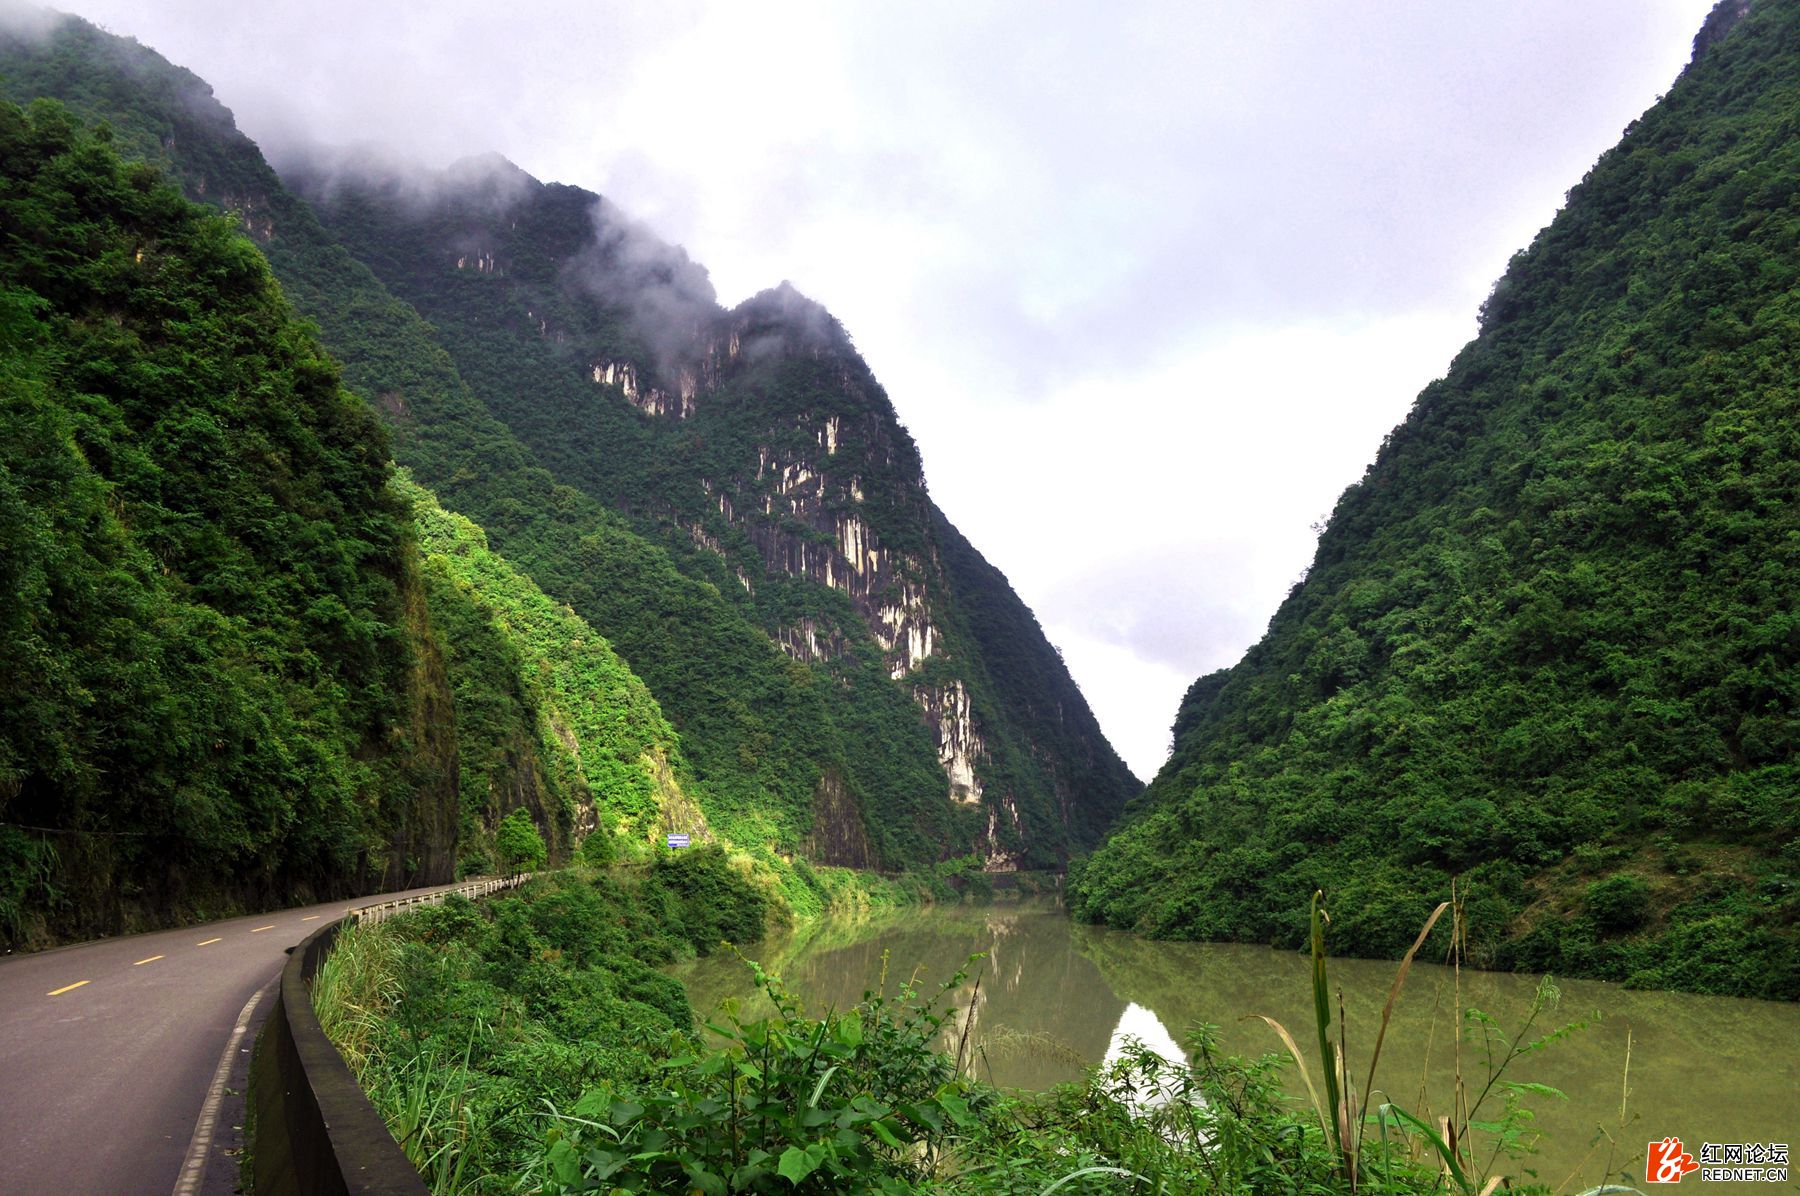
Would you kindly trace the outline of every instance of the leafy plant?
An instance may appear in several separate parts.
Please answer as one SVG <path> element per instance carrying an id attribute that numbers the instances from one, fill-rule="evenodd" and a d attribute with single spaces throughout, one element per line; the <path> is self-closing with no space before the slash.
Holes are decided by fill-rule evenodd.
<path id="1" fill-rule="evenodd" d="M 716 1050 L 670 1058 L 657 1085 L 626 1094 L 605 1086 L 588 1094 L 552 1129 L 546 1161 L 549 1192 L 660 1190 L 683 1184 L 707 1193 L 774 1191 L 820 1192 L 909 1190 L 905 1185 L 930 1174 L 946 1143 L 976 1126 L 975 1095 L 933 1047 L 943 1020 L 937 1003 L 964 979 L 959 975 L 924 1001 L 909 986 L 892 1000 L 870 993 L 854 1010 L 810 1020 L 775 978 L 756 972 L 777 1011 L 770 1017 L 744 1023 L 732 1013 L 707 1028 L 721 1040 Z"/>
<path id="2" fill-rule="evenodd" d="M 495 832 L 495 844 L 503 863 L 511 870 L 530 870 L 542 866 L 546 858 L 546 848 L 541 835 L 528 812 L 518 808 L 501 821 Z"/>
<path id="3" fill-rule="evenodd" d="M 1334 1017 L 1326 963 L 1325 927 L 1331 921 L 1316 891 L 1310 907 L 1313 1012 L 1321 1065 L 1316 1083 L 1294 1038 L 1277 1020 L 1262 1016 L 1290 1053 L 1306 1085 L 1323 1137 L 1332 1143 L 1335 1171 L 1352 1192 L 1363 1183 L 1369 1163 L 1367 1133 L 1372 1124 L 1380 1137 L 1384 1167 L 1391 1157 L 1390 1129 L 1403 1138 L 1412 1135 L 1441 1161 L 1445 1177 L 1464 1196 L 1485 1196 L 1503 1181 L 1492 1170 L 1502 1155 L 1515 1161 L 1529 1154 L 1531 1113 L 1524 1103 L 1527 1097 L 1563 1098 L 1561 1092 L 1549 1086 L 1506 1079 L 1514 1062 L 1585 1026 L 1586 1022 L 1572 1022 L 1533 1040 L 1529 1035 L 1541 1016 L 1557 1004 L 1558 991 L 1546 976 L 1518 1030 L 1509 1036 L 1494 1018 L 1474 1008 L 1463 1011 L 1463 1036 L 1481 1048 L 1484 1072 L 1471 1102 L 1458 1051 L 1451 1110 L 1433 1123 L 1386 1100 L 1371 1108 L 1377 1071 L 1392 1012 L 1414 958 L 1446 910 L 1452 911 L 1451 952 L 1459 969 L 1466 934 L 1460 902 L 1443 902 L 1432 911 L 1399 965 L 1381 1016 L 1360 1097 L 1353 1088 L 1341 991 Z M 1502 1097 L 1503 1111 L 1485 1120 L 1480 1116 L 1492 1096 Z M 1487 1135 L 1486 1157 L 1471 1130 Z"/>

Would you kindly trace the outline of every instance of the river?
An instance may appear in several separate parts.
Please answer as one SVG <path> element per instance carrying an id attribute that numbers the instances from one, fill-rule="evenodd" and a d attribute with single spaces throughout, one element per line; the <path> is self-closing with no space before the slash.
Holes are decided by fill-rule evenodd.
<path id="1" fill-rule="evenodd" d="M 922 983 L 933 989 L 980 951 L 976 1073 L 1005 1087 L 1039 1090 L 1076 1078 L 1131 1034 L 1169 1054 L 1196 1020 L 1217 1024 L 1226 1050 L 1255 1055 L 1283 1049 L 1257 1013 L 1284 1023 L 1316 1066 L 1309 957 L 1255 946 L 1154 942 L 1109 929 L 1073 924 L 1052 901 L 1038 899 L 987 906 L 935 907 L 862 922 L 826 921 L 773 937 L 743 952 L 775 973 L 815 1011 L 850 1006 L 877 983 L 887 953 L 890 991 L 917 967 Z M 1703 1144 L 1793 1143 L 1800 1133 L 1800 1005 L 1627 989 L 1613 983 L 1559 980 L 1560 1002 L 1538 1019 L 1531 1038 L 1578 1020 L 1592 1023 L 1511 1064 L 1504 1078 L 1554 1086 L 1568 1099 L 1530 1098 L 1540 1139 L 1536 1155 L 1523 1163 L 1557 1191 L 1579 1192 L 1610 1176 L 1643 1187 L 1646 1142 L 1674 1135 L 1697 1157 Z M 1443 1111 L 1455 1069 L 1458 976 L 1450 968 L 1420 963 L 1408 975 L 1384 1045 L 1375 1087 L 1403 1109 Z M 1360 1092 L 1396 964 L 1332 958 L 1329 978 L 1344 995 L 1352 1076 Z M 725 998 L 738 998 L 745 1017 L 764 1013 L 745 965 L 727 953 L 678 968 L 697 1012 L 710 1013 Z M 1461 1006 L 1479 1009 L 1512 1035 L 1531 1008 L 1538 977 L 1462 970 Z M 1486 1074 L 1480 1044 L 1463 1041 L 1461 1074 L 1478 1089 Z M 972 980 L 953 996 L 966 1009 Z M 1495 1116 L 1501 1105 L 1493 1100 L 1478 1116 Z M 1793 1183 L 1761 1186 L 1791 1192 Z"/>

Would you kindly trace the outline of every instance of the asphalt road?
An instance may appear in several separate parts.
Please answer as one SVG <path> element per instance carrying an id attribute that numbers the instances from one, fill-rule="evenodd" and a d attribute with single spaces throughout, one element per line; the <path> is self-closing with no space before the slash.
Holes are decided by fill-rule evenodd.
<path id="1" fill-rule="evenodd" d="M 0 960 L 0 1196 L 134 1196 L 139 1193 L 167 1196 L 175 1189 L 209 1089 L 246 1003 L 265 988 L 256 1016 L 266 1013 L 286 952 L 314 930 L 359 906 L 454 886 L 436 886 L 68 947 Z M 231 1175 L 208 1174 L 206 1189 L 230 1191 Z"/>

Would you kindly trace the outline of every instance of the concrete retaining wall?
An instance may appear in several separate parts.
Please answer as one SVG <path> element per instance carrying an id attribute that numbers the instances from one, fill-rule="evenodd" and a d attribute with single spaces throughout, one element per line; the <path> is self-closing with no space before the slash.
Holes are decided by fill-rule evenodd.
<path id="1" fill-rule="evenodd" d="M 354 921 L 377 922 L 417 905 L 438 903 L 453 892 L 474 898 L 523 883 L 527 876 L 472 882 L 447 891 L 368 906 L 318 930 L 295 949 L 282 971 L 276 1002 L 259 1037 L 252 1066 L 249 1102 L 253 1118 L 250 1144 L 255 1190 L 259 1196 L 428 1196 L 428 1190 L 320 1026 L 311 1002 L 310 983 L 344 925 Z"/>

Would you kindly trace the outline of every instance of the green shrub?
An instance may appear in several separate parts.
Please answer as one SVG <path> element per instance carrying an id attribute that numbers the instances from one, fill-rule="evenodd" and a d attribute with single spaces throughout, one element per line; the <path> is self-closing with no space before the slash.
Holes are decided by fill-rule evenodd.
<path id="1" fill-rule="evenodd" d="M 606 1083 L 584 1096 L 550 1134 L 547 1193 L 603 1191 L 905 1191 L 929 1176 L 947 1144 L 978 1125 L 975 1091 L 956 1077 L 935 1043 L 945 1015 L 936 1007 L 963 977 L 958 976 L 925 1001 L 908 989 L 893 1001 L 869 995 L 855 1009 L 814 1022 L 803 1015 L 798 1000 L 756 969 L 778 1012 L 770 1018 L 747 1023 L 728 1015 L 723 1049 L 671 1059 L 659 1084 L 632 1090 Z"/>
<path id="2" fill-rule="evenodd" d="M 547 856 L 547 851 L 542 837 L 529 813 L 522 808 L 516 809 L 501 821 L 495 832 L 495 847 L 503 863 L 511 870 L 532 870 L 543 866 Z"/>
<path id="3" fill-rule="evenodd" d="M 1640 878 L 1627 874 L 1619 874 L 1590 884 L 1585 891 L 1584 906 L 1598 928 L 1604 932 L 1617 933 L 1638 929 L 1649 919 L 1649 888 Z"/>
<path id="4" fill-rule="evenodd" d="M 757 941 L 764 935 L 768 911 L 766 898 L 716 845 L 682 850 L 657 859 L 645 887 L 646 900 L 662 899 L 670 936 L 686 940 L 699 955 L 709 955 L 721 942 L 746 943 Z"/>
<path id="5" fill-rule="evenodd" d="M 606 827 L 601 827 L 588 834 L 582 842 L 580 850 L 581 858 L 587 864 L 598 867 L 612 862 L 616 854 L 613 834 Z"/>

